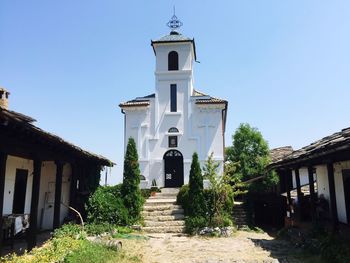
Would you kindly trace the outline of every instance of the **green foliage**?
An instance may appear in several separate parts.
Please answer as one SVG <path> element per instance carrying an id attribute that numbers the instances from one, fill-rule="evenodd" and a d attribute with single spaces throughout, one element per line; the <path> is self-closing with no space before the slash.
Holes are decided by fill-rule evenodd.
<path id="1" fill-rule="evenodd" d="M 82 262 L 87 263 L 97 263 L 110 262 L 114 261 L 117 256 L 118 256 L 118 252 L 115 250 L 107 247 L 103 245 L 99 244 L 92 243 L 86 240 L 85 240 L 81 242 L 80 249 L 76 250 L 72 253 L 68 254 L 64 261 L 64 262 L 71 263 L 78 263 Z"/>
<path id="2" fill-rule="evenodd" d="M 350 262 L 350 243 L 348 239 L 342 238 L 338 236 L 333 236 L 331 235 L 322 240 L 320 248 L 320 252 L 323 260 L 326 262 L 333 263 L 337 263 Z"/>
<path id="3" fill-rule="evenodd" d="M 233 194 L 234 197 L 247 194 L 248 190 L 248 185 L 242 182 L 241 179 L 237 176 L 235 176 L 235 172 L 237 171 L 237 163 L 229 162 L 231 161 L 226 161 L 225 165 L 224 166 L 224 175 L 226 182 L 232 186 Z"/>
<path id="4" fill-rule="evenodd" d="M 81 225 L 69 223 L 70 224 L 65 224 L 61 227 L 55 230 L 53 236 L 55 238 L 60 238 L 65 237 L 76 238 L 77 236 L 77 235 L 81 234 L 82 230 L 82 226 Z"/>
<path id="5" fill-rule="evenodd" d="M 189 213 L 189 195 L 188 197 L 189 191 L 189 185 L 183 185 L 180 189 L 180 190 L 177 196 L 177 203 L 183 207 L 185 215 L 188 215 Z"/>
<path id="6" fill-rule="evenodd" d="M 121 194 L 125 207 L 128 209 L 129 219 L 132 224 L 140 220 L 141 216 L 141 211 L 144 200 L 141 193 L 140 186 L 139 188 L 140 182 L 140 171 L 139 167 L 138 156 L 135 142 L 133 138 L 129 138 L 129 139 L 125 156 L 124 163 L 123 183 L 121 189 Z"/>
<path id="7" fill-rule="evenodd" d="M 186 233 L 190 234 L 194 234 L 198 232 L 198 230 L 207 226 L 208 226 L 208 219 L 207 221 L 206 217 L 200 216 L 194 217 L 187 217 L 185 220 L 185 229 Z"/>
<path id="8" fill-rule="evenodd" d="M 87 204 L 87 218 L 89 223 L 100 224 L 111 224 L 126 225 L 130 223 L 129 218 L 128 211 L 124 205 L 123 201 L 121 197 L 121 185 L 114 186 L 100 186 L 90 197 Z"/>
<path id="9" fill-rule="evenodd" d="M 182 186 L 177 197 L 177 203 L 181 205 L 184 209 L 185 214 L 187 217 L 185 222 L 186 226 L 186 231 L 191 234 L 201 228 L 206 226 L 215 227 L 221 227 L 230 226 L 233 224 L 231 218 L 234 199 L 234 193 L 231 186 L 227 182 L 227 177 L 218 175 L 217 171 L 220 165 L 212 159 L 214 154 L 210 155 L 203 168 L 205 178 L 207 178 L 210 182 L 210 189 L 203 190 L 203 176 L 191 178 L 202 181 L 199 183 L 193 183 L 193 185 L 199 185 L 197 192 L 199 192 L 202 197 L 203 202 L 200 209 L 194 206 L 194 198 L 191 199 L 191 184 Z M 198 161 L 198 156 L 194 155 L 194 159 L 191 170 L 193 175 L 196 174 L 192 171 L 200 171 L 199 162 L 197 167 L 194 162 Z"/>
<path id="10" fill-rule="evenodd" d="M 226 150 L 227 160 L 237 165 L 237 169 L 234 173 L 233 176 L 244 182 L 251 179 L 261 176 L 265 176 L 261 184 L 261 181 L 250 184 L 250 190 L 255 191 L 265 191 L 278 182 L 278 177 L 273 173 L 267 173 L 266 168 L 270 161 L 268 144 L 258 129 L 250 126 L 249 124 L 241 124 L 233 136 L 233 146 L 227 148 Z"/>
<path id="11" fill-rule="evenodd" d="M 204 170 L 204 178 L 209 180 L 210 184 L 209 190 L 205 190 L 205 197 L 207 210 L 207 214 L 209 217 L 209 224 L 212 226 L 221 226 L 225 220 L 229 218 L 232 213 L 232 209 L 234 202 L 233 198 L 234 194 L 232 188 L 228 183 L 229 179 L 225 174 L 220 176 L 218 173 L 219 163 L 213 159 L 213 153 L 211 153 L 204 165 L 203 172 Z M 232 220 L 230 224 L 232 225 Z"/>
<path id="12" fill-rule="evenodd" d="M 189 216 L 204 216 L 206 211 L 205 204 L 205 202 L 203 194 L 203 177 L 201 171 L 200 165 L 198 159 L 198 154 L 194 153 L 192 158 L 192 162 L 190 172 L 189 181 L 188 204 L 188 212 Z"/>
<path id="13" fill-rule="evenodd" d="M 148 199 L 151 195 L 151 190 L 149 189 L 141 189 L 141 194 L 144 200 Z"/>

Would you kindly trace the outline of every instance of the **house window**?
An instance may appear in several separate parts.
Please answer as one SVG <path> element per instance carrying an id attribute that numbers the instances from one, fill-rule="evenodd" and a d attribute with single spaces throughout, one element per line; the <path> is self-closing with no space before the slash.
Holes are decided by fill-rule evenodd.
<path id="1" fill-rule="evenodd" d="M 173 112 L 177 112 L 177 85 L 175 84 L 171 84 L 170 89 L 170 111 Z"/>
<path id="2" fill-rule="evenodd" d="M 171 51 L 168 55 L 168 70 L 170 71 L 174 70 L 178 70 L 178 53 L 175 51 Z"/>
<path id="3" fill-rule="evenodd" d="M 168 132 L 169 133 L 179 133 L 179 130 L 175 127 L 173 127 L 169 129 Z"/>
<path id="4" fill-rule="evenodd" d="M 169 136 L 169 147 L 175 148 L 173 147 L 178 147 L 178 143 L 177 136 Z"/>

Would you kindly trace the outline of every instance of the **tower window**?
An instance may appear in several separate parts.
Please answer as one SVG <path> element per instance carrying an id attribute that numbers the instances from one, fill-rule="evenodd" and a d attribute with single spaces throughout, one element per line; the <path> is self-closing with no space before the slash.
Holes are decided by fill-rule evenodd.
<path id="1" fill-rule="evenodd" d="M 174 70 L 178 70 L 179 66 L 177 65 L 179 64 L 178 61 L 179 61 L 178 57 L 178 53 L 175 51 L 171 51 L 168 55 L 168 69 L 169 71 Z"/>
<path id="2" fill-rule="evenodd" d="M 179 130 L 175 127 L 173 127 L 169 129 L 168 132 L 171 133 L 179 133 Z"/>
<path id="3" fill-rule="evenodd" d="M 173 112 L 177 112 L 177 85 L 175 84 L 171 84 L 170 87 L 170 111 Z"/>
<path id="4" fill-rule="evenodd" d="M 177 136 L 169 136 L 169 148 L 179 147 L 178 146 L 178 140 Z"/>

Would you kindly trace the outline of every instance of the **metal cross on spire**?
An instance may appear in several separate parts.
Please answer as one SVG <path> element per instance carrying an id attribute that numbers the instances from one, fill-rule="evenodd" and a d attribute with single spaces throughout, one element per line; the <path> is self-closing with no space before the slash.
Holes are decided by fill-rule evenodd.
<path id="1" fill-rule="evenodd" d="M 183 24 L 177 17 L 175 14 L 175 5 L 173 8 L 174 13 L 172 17 L 168 23 L 167 24 L 168 27 L 172 29 L 172 31 L 173 31 L 181 27 Z"/>

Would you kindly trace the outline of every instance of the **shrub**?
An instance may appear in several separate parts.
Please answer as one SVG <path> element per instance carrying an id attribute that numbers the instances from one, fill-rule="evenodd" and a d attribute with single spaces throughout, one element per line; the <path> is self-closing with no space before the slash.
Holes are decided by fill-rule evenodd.
<path id="1" fill-rule="evenodd" d="M 229 179 L 226 174 L 220 175 L 218 173 L 219 163 L 213 160 L 213 153 L 211 153 L 204 165 L 204 177 L 210 181 L 210 185 L 209 189 L 205 191 L 205 197 L 207 209 L 207 214 L 209 218 L 209 222 L 211 226 L 217 227 L 224 226 L 225 224 L 232 225 L 232 221 L 230 217 L 232 213 L 232 209 L 234 204 L 234 193 L 232 188 L 229 184 Z"/>
<path id="2" fill-rule="evenodd" d="M 56 238 L 69 237 L 74 238 L 81 233 L 82 229 L 82 227 L 81 226 L 76 224 L 68 223 L 69 224 L 65 224 L 59 228 L 54 231 L 54 233 L 53 237 Z"/>
<path id="3" fill-rule="evenodd" d="M 342 238 L 338 236 L 331 236 L 333 235 L 326 237 L 321 243 L 320 247 L 320 251 L 322 258 L 326 261 L 324 262 L 337 263 L 350 262 L 350 252 L 349 248 L 350 242 L 344 238 Z"/>
<path id="4" fill-rule="evenodd" d="M 177 196 L 177 203 L 183 207 L 185 215 L 188 215 L 189 203 L 188 195 L 189 191 L 189 185 L 183 185 L 180 189 L 180 190 Z"/>
<path id="5" fill-rule="evenodd" d="M 141 189 L 141 194 L 144 200 L 148 199 L 151 195 L 151 190 L 149 189 Z"/>
<path id="6" fill-rule="evenodd" d="M 121 189 L 121 194 L 124 204 L 128 209 L 129 219 L 132 224 L 140 220 L 142 207 L 144 200 L 142 197 L 140 187 L 140 171 L 139 167 L 138 156 L 135 142 L 133 138 L 129 138 L 129 139 L 125 156 L 124 163 L 123 183 Z"/>
<path id="7" fill-rule="evenodd" d="M 114 186 L 100 186 L 93 194 L 89 199 L 87 205 L 87 218 L 89 223 L 100 224 L 106 224 L 104 223 L 112 224 L 125 225 L 129 223 L 128 211 L 124 205 L 123 201 L 121 197 L 121 185 Z"/>
<path id="8" fill-rule="evenodd" d="M 208 224 L 208 222 L 206 218 L 202 216 L 199 216 L 195 217 L 187 217 L 185 220 L 185 229 L 186 233 L 190 234 L 194 234 L 198 232 L 198 230 L 207 226 Z"/>
<path id="9" fill-rule="evenodd" d="M 188 201 L 188 215 L 196 217 L 201 216 L 205 216 L 206 210 L 205 206 L 205 202 L 203 194 L 203 175 L 202 177 L 200 165 L 198 159 L 198 154 L 194 152 L 192 159 L 189 182 Z"/>

